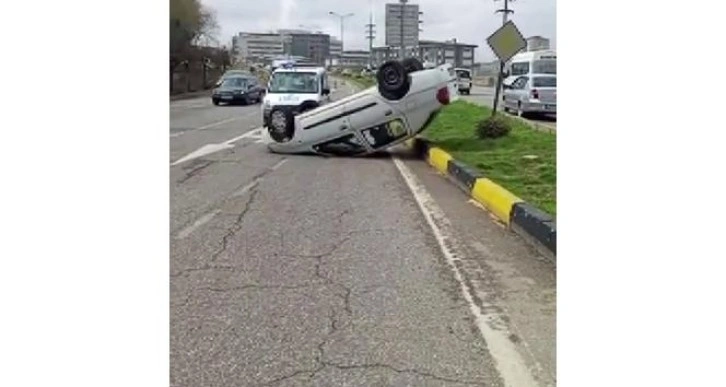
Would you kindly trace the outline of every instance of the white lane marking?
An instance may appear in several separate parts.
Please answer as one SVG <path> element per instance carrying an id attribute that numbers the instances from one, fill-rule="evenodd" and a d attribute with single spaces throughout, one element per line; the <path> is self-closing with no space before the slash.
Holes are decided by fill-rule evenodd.
<path id="1" fill-rule="evenodd" d="M 232 194 L 232 197 L 238 197 L 244 195 L 258 184 L 260 180 L 260 178 L 256 178 L 251 181 L 251 182 Z"/>
<path id="2" fill-rule="evenodd" d="M 220 210 L 216 210 L 202 216 L 193 223 L 182 230 L 177 234 L 176 239 L 183 239 L 187 237 L 193 233 L 196 229 L 212 220 L 217 214 L 221 212 Z"/>
<path id="3" fill-rule="evenodd" d="M 262 128 L 256 128 L 224 142 L 215 144 L 207 144 L 172 163 L 171 166 L 174 166 L 184 162 L 198 158 L 216 152 L 234 147 L 234 143 L 242 139 L 250 137 L 256 138 L 260 135 Z"/>
<path id="4" fill-rule="evenodd" d="M 205 125 L 195 129 L 196 130 L 203 130 L 211 128 L 225 124 L 239 119 L 243 117 L 233 117 L 231 118 L 212 123 Z"/>
<path id="5" fill-rule="evenodd" d="M 251 111 L 246 113 L 239 116 L 232 117 L 224 120 L 218 121 L 204 125 L 200 127 L 185 131 L 174 133 L 170 135 L 170 139 L 184 134 L 189 133 L 196 131 L 207 130 L 213 128 L 238 120 L 248 118 L 260 113 L 256 111 Z"/>
<path id="6" fill-rule="evenodd" d="M 177 234 L 176 239 L 183 239 L 189 236 L 198 228 L 212 220 L 215 216 L 221 212 L 221 210 L 217 209 L 204 215 L 199 218 L 192 224 L 184 228 Z M 263 179 L 262 177 L 258 177 L 251 181 L 251 182 L 232 194 L 232 197 L 242 196 L 260 183 Z M 274 165 L 268 168 L 271 171 L 275 171 L 285 163 L 288 159 L 282 159 Z"/>
<path id="7" fill-rule="evenodd" d="M 245 194 L 257 185 L 258 185 L 263 178 L 254 178 L 251 182 L 232 194 L 232 197 L 236 197 L 241 196 Z M 287 159 L 283 159 L 274 165 L 267 169 L 271 172 L 277 170 L 281 166 L 287 161 Z"/>
<path id="8" fill-rule="evenodd" d="M 394 156 L 393 161 L 408 186 L 433 233 L 446 260 L 453 272 L 471 312 L 475 318 L 477 327 L 487 346 L 488 350 L 495 362 L 495 366 L 499 372 L 506 386 L 515 387 L 537 387 L 538 383 L 534 379 L 524 360 L 504 331 L 493 329 L 489 323 L 494 321 L 497 316 L 483 314 L 481 307 L 475 303 L 474 298 L 465 284 L 463 277 L 455 262 L 459 260 L 453 250 L 451 242 L 455 240 L 451 224 L 441 209 L 410 169 L 398 158 Z"/>

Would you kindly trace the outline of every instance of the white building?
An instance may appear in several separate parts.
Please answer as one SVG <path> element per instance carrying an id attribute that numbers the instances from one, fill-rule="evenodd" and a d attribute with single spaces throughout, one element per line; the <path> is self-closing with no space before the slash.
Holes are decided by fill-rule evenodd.
<path id="1" fill-rule="evenodd" d="M 385 45 L 390 46 L 395 46 L 400 47 L 401 43 L 401 30 L 403 22 L 403 39 L 405 47 L 413 47 L 419 44 L 419 4 L 391 3 L 385 5 Z"/>
<path id="2" fill-rule="evenodd" d="M 280 55 L 284 53 L 283 36 L 279 33 L 255 33 L 241 32 L 232 40 L 235 45 L 234 50 L 239 58 L 245 58 L 256 57 L 256 58 Z"/>
<path id="3" fill-rule="evenodd" d="M 532 36 L 527 38 L 526 37 L 527 45 L 527 51 L 547 50 L 550 49 L 550 43 L 549 39 L 539 36 Z"/>
<path id="4" fill-rule="evenodd" d="M 330 50 L 329 50 L 331 58 L 340 58 L 340 57 L 342 53 L 342 42 L 338 39 L 331 36 L 330 41 Z"/>

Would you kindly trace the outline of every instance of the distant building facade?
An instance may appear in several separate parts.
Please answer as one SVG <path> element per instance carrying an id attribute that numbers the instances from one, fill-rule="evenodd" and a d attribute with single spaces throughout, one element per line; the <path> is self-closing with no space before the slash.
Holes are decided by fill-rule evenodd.
<path id="1" fill-rule="evenodd" d="M 541 36 L 532 36 L 527 38 L 526 37 L 527 47 L 527 51 L 531 51 L 544 50 L 550 49 L 550 40 Z"/>
<path id="2" fill-rule="evenodd" d="M 242 32 L 233 38 L 234 51 L 237 57 L 244 59 L 269 57 L 283 54 L 283 41 L 282 36 L 278 33 L 256 33 Z"/>
<path id="3" fill-rule="evenodd" d="M 369 59 L 369 52 L 364 50 L 351 50 L 349 51 L 343 51 L 341 57 L 339 58 L 338 65 L 345 67 L 364 67 L 368 65 Z"/>
<path id="4" fill-rule="evenodd" d="M 306 30 L 279 30 L 275 32 L 260 33 L 242 32 L 232 38 L 233 51 L 238 59 L 267 59 L 285 55 L 304 57 L 316 63 L 323 64 L 330 56 L 331 42 L 330 35 L 318 32 L 314 33 Z"/>
<path id="5" fill-rule="evenodd" d="M 296 56 L 306 57 L 315 63 L 323 65 L 330 56 L 330 36 L 327 34 L 309 33 L 301 34 L 298 33 L 290 35 L 290 50 L 286 53 Z"/>
<path id="6" fill-rule="evenodd" d="M 419 4 L 390 3 L 385 5 L 385 44 L 388 46 L 401 46 L 401 25 L 403 22 L 403 42 L 405 47 L 417 46 L 419 42 Z"/>
<path id="7" fill-rule="evenodd" d="M 331 37 L 330 40 L 330 47 L 329 49 L 331 58 L 340 58 L 341 55 L 343 50 L 342 49 L 342 42 L 338 39 Z"/>
<path id="8" fill-rule="evenodd" d="M 421 61 L 434 66 L 449 63 L 455 67 L 466 68 L 472 68 L 475 63 L 475 49 L 479 46 L 475 45 L 460 43 L 455 40 L 440 42 L 435 41 L 421 40 L 417 46 L 410 47 L 406 46 L 407 56 L 412 56 L 417 58 Z M 379 65 L 387 60 L 394 59 L 399 59 L 399 48 L 396 46 L 373 47 L 373 60 L 375 65 Z"/>

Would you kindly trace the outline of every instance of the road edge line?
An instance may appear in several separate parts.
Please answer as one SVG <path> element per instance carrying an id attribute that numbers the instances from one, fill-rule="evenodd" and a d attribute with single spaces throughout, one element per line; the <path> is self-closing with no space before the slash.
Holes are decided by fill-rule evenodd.
<path id="1" fill-rule="evenodd" d="M 472 293 L 476 290 L 470 288 L 456 262 L 462 258 L 457 256 L 455 248 L 458 244 L 457 238 L 453 235 L 449 235 L 453 227 L 443 211 L 416 176 L 404 162 L 396 156 L 391 156 L 394 164 L 412 194 L 417 205 L 434 235 L 440 250 L 460 287 L 463 296 L 467 303 L 481 337 L 487 345 L 488 353 L 494 361 L 494 366 L 505 385 L 509 387 L 535 387 L 539 385 L 532 371 L 527 364 L 522 354 L 503 332 L 493 328 L 489 324 L 496 316 L 483 313 L 484 305 L 478 305 Z"/>

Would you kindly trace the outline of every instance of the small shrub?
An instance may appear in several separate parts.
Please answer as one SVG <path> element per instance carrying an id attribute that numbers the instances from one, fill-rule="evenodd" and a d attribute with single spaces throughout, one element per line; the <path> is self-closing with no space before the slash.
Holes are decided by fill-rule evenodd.
<path id="1" fill-rule="evenodd" d="M 491 139 L 506 136 L 511 130 L 511 125 L 507 120 L 499 116 L 491 116 L 481 120 L 477 125 L 476 130 L 477 136 L 482 139 L 489 138 Z"/>

